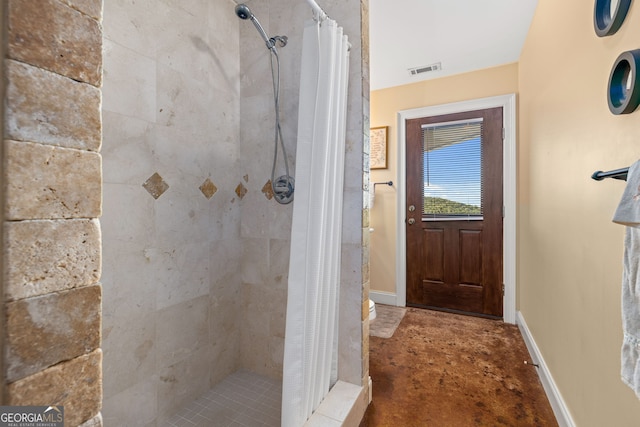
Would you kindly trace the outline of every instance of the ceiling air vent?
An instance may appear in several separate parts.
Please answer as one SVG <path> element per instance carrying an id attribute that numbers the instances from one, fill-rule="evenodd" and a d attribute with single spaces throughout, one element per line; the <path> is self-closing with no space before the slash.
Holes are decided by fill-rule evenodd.
<path id="1" fill-rule="evenodd" d="M 409 69 L 410 74 L 412 75 L 416 75 L 428 72 L 436 71 L 441 70 L 441 64 L 440 62 L 429 65 Z"/>

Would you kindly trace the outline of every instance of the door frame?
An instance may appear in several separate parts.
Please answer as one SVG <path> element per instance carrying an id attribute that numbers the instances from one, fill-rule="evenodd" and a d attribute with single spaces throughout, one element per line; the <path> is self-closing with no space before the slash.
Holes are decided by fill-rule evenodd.
<path id="1" fill-rule="evenodd" d="M 503 154 L 503 192 L 504 196 L 503 243 L 503 278 L 505 288 L 503 302 L 503 318 L 505 323 L 516 324 L 516 186 L 516 94 L 504 95 L 399 111 L 397 115 L 398 123 L 397 153 L 398 163 L 397 189 L 396 276 L 396 305 L 404 307 L 406 303 L 406 232 L 405 224 L 406 214 L 405 208 L 406 202 L 406 133 L 405 124 L 406 120 L 411 119 L 499 107 L 503 107 L 503 125 L 504 131 Z"/>

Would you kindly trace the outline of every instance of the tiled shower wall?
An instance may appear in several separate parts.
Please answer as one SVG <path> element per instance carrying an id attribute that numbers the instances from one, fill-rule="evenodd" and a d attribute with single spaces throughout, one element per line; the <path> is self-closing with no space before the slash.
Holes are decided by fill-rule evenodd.
<path id="1" fill-rule="evenodd" d="M 188 2 L 142 0 L 108 2 L 104 10 L 105 60 L 103 116 L 104 124 L 104 213 L 103 217 L 104 263 L 104 336 L 105 418 L 108 425 L 144 425 L 158 422 L 238 368 L 281 379 L 292 205 L 282 206 L 272 200 L 268 188 L 273 150 L 273 104 L 269 53 L 250 22 L 238 20 L 233 11 L 235 3 L 227 0 L 196 0 Z M 338 18 L 351 38 L 352 48 L 341 300 L 341 379 L 357 384 L 366 383 L 367 358 L 366 335 L 368 309 L 361 311 L 368 260 L 362 248 L 366 216 L 363 212 L 363 164 L 368 88 L 363 79 L 360 44 L 361 2 L 328 1 L 322 6 Z M 293 173 L 302 24 L 312 14 L 303 0 L 252 0 L 247 2 L 270 34 L 289 35 L 289 45 L 281 49 L 281 106 L 283 133 Z"/>
<path id="2" fill-rule="evenodd" d="M 104 212 L 102 220 L 104 261 L 104 418 L 107 425 L 155 425 L 240 367 L 239 354 L 241 299 L 240 262 L 243 253 L 240 232 L 240 208 L 249 180 L 240 166 L 239 139 L 239 97 L 238 20 L 230 0 L 159 1 L 155 0 L 122 0 L 105 2 L 104 15 Z"/>
<path id="3" fill-rule="evenodd" d="M 241 231 L 245 246 L 242 270 L 244 301 L 241 352 L 243 368 L 278 379 L 282 375 L 287 281 L 292 205 L 282 206 L 267 198 L 261 190 L 270 176 L 274 140 L 272 132 L 274 118 L 269 53 L 254 27 L 248 22 L 240 22 L 241 123 L 240 138 L 242 168 L 249 174 L 248 193 L 243 201 Z M 368 149 L 363 141 L 368 141 L 369 114 L 368 51 L 363 45 L 368 46 L 368 0 L 320 0 L 319 5 L 343 27 L 352 45 L 351 53 L 347 129 L 347 144 L 344 198 L 340 325 L 340 379 L 358 385 L 366 385 L 368 377 L 368 214 L 363 193 L 368 183 Z M 288 46 L 278 48 L 281 64 L 281 122 L 285 144 L 291 163 L 295 161 L 295 142 L 297 127 L 300 68 L 304 22 L 313 16 L 305 0 L 246 0 L 249 6 L 270 36 L 288 35 Z M 281 157 L 278 176 L 284 174 Z"/>
<path id="4" fill-rule="evenodd" d="M 3 405 L 64 405 L 65 425 L 92 427 L 103 425 L 100 413 L 102 397 L 101 370 L 101 287 L 99 283 L 101 265 L 99 216 L 101 212 L 101 125 L 100 112 L 102 73 L 102 0 L 10 0 L 2 2 L 2 37 L 4 98 L 2 167 L 3 212 Z"/>
<path id="5" fill-rule="evenodd" d="M 261 190 L 270 179 L 274 146 L 274 104 L 269 52 L 253 25 L 248 21 L 239 20 L 241 47 L 240 53 L 241 102 L 242 124 L 240 128 L 240 146 L 243 170 L 248 171 L 248 193 L 243 202 L 241 227 L 244 249 L 242 269 L 243 303 L 243 327 L 240 356 L 243 367 L 251 371 L 274 378 L 282 378 L 289 251 L 293 204 L 280 205 Z M 300 19 L 295 19 L 297 5 L 305 5 L 299 1 L 288 1 L 288 8 L 283 8 L 272 0 L 255 0 L 246 2 L 270 36 L 286 34 L 289 38 L 289 45 L 277 48 L 280 56 L 281 83 L 280 94 L 281 127 L 292 175 L 295 173 L 295 141 L 297 125 L 297 87 L 299 80 L 299 57 L 291 50 L 302 41 L 297 39 L 294 29 L 300 30 L 302 23 Z M 280 151 L 276 177 L 284 174 L 284 162 Z"/>

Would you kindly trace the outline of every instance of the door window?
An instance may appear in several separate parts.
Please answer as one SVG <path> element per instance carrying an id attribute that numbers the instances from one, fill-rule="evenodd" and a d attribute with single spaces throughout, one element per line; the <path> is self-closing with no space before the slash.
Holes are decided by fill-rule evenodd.
<path id="1" fill-rule="evenodd" d="M 423 220 L 483 220 L 482 207 L 482 132 L 483 118 L 462 121 L 423 125 L 422 134 L 424 147 L 423 154 Z"/>

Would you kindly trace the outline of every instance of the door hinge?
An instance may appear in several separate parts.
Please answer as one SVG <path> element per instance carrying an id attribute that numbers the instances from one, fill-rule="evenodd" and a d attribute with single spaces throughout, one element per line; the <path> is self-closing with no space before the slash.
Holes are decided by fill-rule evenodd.
<path id="1" fill-rule="evenodd" d="M 504 219 L 505 217 L 506 209 L 504 204 L 502 207 L 502 218 Z"/>
<path id="2" fill-rule="evenodd" d="M 505 294 L 505 286 L 503 282 L 502 287 L 502 293 L 504 297 Z"/>
<path id="3" fill-rule="evenodd" d="M 506 130 L 503 126 L 502 131 L 502 140 L 505 140 L 506 136 Z"/>

